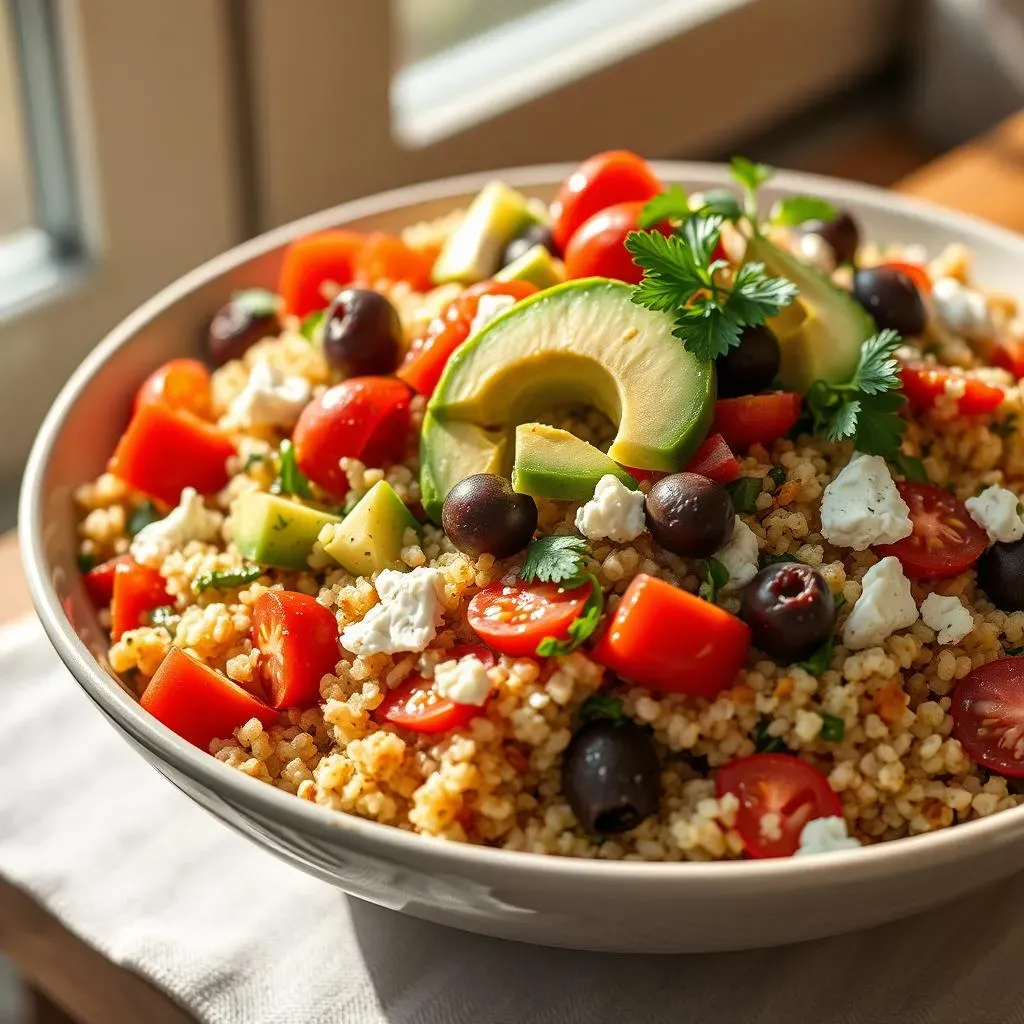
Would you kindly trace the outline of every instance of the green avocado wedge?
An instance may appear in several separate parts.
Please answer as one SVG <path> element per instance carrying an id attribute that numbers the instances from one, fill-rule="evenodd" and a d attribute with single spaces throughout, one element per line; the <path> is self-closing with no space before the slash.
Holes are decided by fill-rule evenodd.
<path id="1" fill-rule="evenodd" d="M 578 404 L 599 408 L 618 428 L 607 455 L 621 466 L 671 472 L 680 469 L 705 436 L 712 420 L 715 392 L 713 365 L 692 355 L 672 333 L 674 317 L 633 304 L 631 285 L 599 277 L 569 281 L 520 301 L 464 343 L 451 358 L 429 404 L 421 435 L 421 485 L 423 505 L 431 519 L 438 523 L 444 498 L 456 482 L 475 472 L 507 472 L 516 425 L 540 420 L 555 405 Z"/>
<path id="2" fill-rule="evenodd" d="M 235 544 L 244 557 L 260 565 L 298 571 L 308 569 L 307 561 L 323 525 L 340 523 L 339 517 L 266 492 L 251 491 L 243 493 L 235 500 L 232 510 L 232 518 Z"/>
<path id="3" fill-rule="evenodd" d="M 324 550 L 349 572 L 358 576 L 369 576 L 373 573 L 399 564 L 405 531 L 410 529 L 419 533 L 419 524 L 394 490 L 386 481 L 379 481 L 363 496 L 333 532 L 333 536 L 324 546 Z"/>

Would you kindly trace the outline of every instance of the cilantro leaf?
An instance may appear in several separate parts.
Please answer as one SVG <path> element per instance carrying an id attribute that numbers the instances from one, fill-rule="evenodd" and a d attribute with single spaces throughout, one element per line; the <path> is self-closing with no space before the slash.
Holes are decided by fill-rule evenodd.
<path id="1" fill-rule="evenodd" d="M 695 304 L 679 311 L 672 334 L 684 343 L 685 348 L 702 360 L 712 360 L 724 355 L 732 348 L 739 344 L 743 329 L 742 325 L 726 318 L 717 306 L 699 299 Z"/>
<path id="2" fill-rule="evenodd" d="M 683 221 L 691 215 L 691 211 L 687 194 L 679 184 L 671 184 L 666 191 L 654 197 L 646 203 L 637 219 L 638 226 L 644 230 L 652 228 L 656 225 L 667 220 Z"/>
<path id="3" fill-rule="evenodd" d="M 818 677 L 828 670 L 831 664 L 835 641 L 835 637 L 830 637 L 813 652 L 807 660 L 798 663 L 799 666 L 812 676 Z"/>
<path id="4" fill-rule="evenodd" d="M 742 206 L 734 193 L 726 189 L 711 189 L 703 194 L 703 202 L 697 213 L 704 215 L 716 215 L 725 220 L 734 222 L 742 218 L 743 214 Z"/>
<path id="5" fill-rule="evenodd" d="M 710 280 L 710 271 L 708 265 L 719 240 L 722 221 L 718 215 L 693 216 L 686 220 L 682 227 L 682 237 L 694 261 L 705 280 Z"/>
<path id="6" fill-rule="evenodd" d="M 897 470 L 904 476 L 907 481 L 917 483 L 930 483 L 927 472 L 921 459 L 905 455 L 901 452 L 897 452 L 890 460 Z"/>
<path id="7" fill-rule="evenodd" d="M 727 584 L 731 578 L 728 570 L 725 565 L 713 557 L 700 560 L 698 564 L 698 574 L 701 580 L 697 595 L 710 603 L 714 603 L 718 595 L 719 590 Z"/>
<path id="8" fill-rule="evenodd" d="M 896 457 L 907 424 L 898 414 L 899 409 L 905 404 L 905 397 L 897 391 L 869 396 L 862 400 L 860 413 L 854 438 L 856 449 L 861 452 L 881 455 L 888 459 Z"/>
<path id="9" fill-rule="evenodd" d="M 251 288 L 233 293 L 232 301 L 254 319 L 275 316 L 281 307 L 282 303 L 280 296 L 266 289 L 258 288 Z"/>
<path id="10" fill-rule="evenodd" d="M 623 705 L 621 698 L 602 693 L 598 693 L 591 696 L 582 704 L 579 714 L 581 721 L 585 722 L 600 718 L 606 718 L 616 720 L 624 718 Z"/>
<path id="11" fill-rule="evenodd" d="M 870 395 L 892 390 L 900 386 L 899 365 L 893 355 L 902 343 L 902 338 L 895 330 L 885 329 L 865 341 L 862 346 L 858 366 L 851 383 L 859 390 Z"/>
<path id="12" fill-rule="evenodd" d="M 752 195 L 773 177 L 775 172 L 773 168 L 764 164 L 754 162 L 743 156 L 734 156 L 730 163 L 730 176 L 746 191 Z"/>
<path id="13" fill-rule="evenodd" d="M 797 195 L 782 198 L 773 205 L 769 214 L 769 220 L 771 224 L 782 227 L 794 227 L 809 221 L 829 222 L 837 217 L 837 209 L 826 200 L 811 196 Z"/>
<path id="14" fill-rule="evenodd" d="M 255 565 L 245 565 L 239 569 L 223 570 L 215 570 L 198 575 L 192 580 L 191 587 L 194 593 L 199 594 L 210 588 L 225 589 L 232 589 L 253 582 L 262 575 L 262 569 Z"/>
<path id="15" fill-rule="evenodd" d="M 798 292 L 796 285 L 784 278 L 771 278 L 766 276 L 764 263 L 750 262 L 740 267 L 735 276 L 732 289 L 726 302 L 726 311 L 734 319 L 746 325 L 760 325 L 768 318 L 775 315 L 794 300 Z"/>
<path id="16" fill-rule="evenodd" d="M 565 535 L 543 537 L 533 540 L 527 548 L 525 561 L 520 573 L 520 578 L 528 582 L 547 582 L 562 583 L 576 579 L 584 575 L 583 568 L 589 551 L 586 543 L 582 538 Z"/>
<path id="17" fill-rule="evenodd" d="M 787 472 L 785 468 L 781 466 L 773 466 L 768 472 L 768 476 L 771 480 L 775 489 L 779 488 L 782 484 L 786 482 L 787 476 Z"/>
<path id="18" fill-rule="evenodd" d="M 754 730 L 753 737 L 755 745 L 755 750 L 759 753 L 775 753 L 789 751 L 785 741 L 780 737 L 770 735 L 767 731 L 773 720 L 764 716 L 759 721 Z"/>
<path id="19" fill-rule="evenodd" d="M 735 511 L 749 514 L 754 512 L 756 508 L 756 501 L 762 490 L 762 479 L 757 477 L 740 477 L 725 485 L 725 488 L 730 495 Z"/>
<path id="20" fill-rule="evenodd" d="M 298 496 L 309 500 L 313 496 L 308 479 L 303 474 L 298 467 L 292 442 L 286 439 L 281 442 L 278 455 L 278 474 L 270 489 L 272 493 Z"/>
<path id="21" fill-rule="evenodd" d="M 689 301 L 694 292 L 710 284 L 710 276 L 705 268 L 700 267 L 695 260 L 693 251 L 684 239 L 677 235 L 665 236 L 658 232 L 630 232 L 625 238 L 625 247 L 633 257 L 633 262 L 644 270 L 644 278 L 633 297 L 633 301 L 642 305 L 648 305 L 641 298 L 645 286 L 650 279 L 673 286 L 677 299 L 676 305 L 682 305 Z"/>
<path id="22" fill-rule="evenodd" d="M 570 581 L 574 587 L 589 583 L 591 588 L 587 599 L 579 615 L 568 627 L 568 638 L 560 641 L 554 637 L 545 637 L 537 646 L 536 652 L 540 657 L 562 656 L 570 654 L 577 649 L 596 631 L 603 611 L 604 601 L 603 591 L 596 577 L 589 573 L 584 573 Z"/>
<path id="23" fill-rule="evenodd" d="M 796 563 L 805 564 L 802 559 L 794 555 L 788 554 L 779 554 L 769 553 L 760 555 L 759 563 L 762 568 L 775 564 L 784 563 Z"/>
<path id="24" fill-rule="evenodd" d="M 841 742 L 845 736 L 845 722 L 841 717 L 823 712 L 822 714 L 823 724 L 820 733 L 821 739 L 826 742 Z"/>

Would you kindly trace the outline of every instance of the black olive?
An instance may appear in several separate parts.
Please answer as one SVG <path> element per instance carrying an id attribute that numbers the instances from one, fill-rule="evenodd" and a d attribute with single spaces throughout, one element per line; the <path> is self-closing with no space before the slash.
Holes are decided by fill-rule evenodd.
<path id="1" fill-rule="evenodd" d="M 754 645 L 766 653 L 787 663 L 804 659 L 820 647 L 832 633 L 836 617 L 835 599 L 823 577 L 811 567 L 796 561 L 770 565 L 758 573 L 748 587 L 744 597 L 742 616 L 751 628 Z"/>
<path id="2" fill-rule="evenodd" d="M 1006 611 L 1024 610 L 1024 539 L 1008 543 L 996 542 L 977 562 L 978 584 L 992 602 L 1000 609 Z"/>
<path id="3" fill-rule="evenodd" d="M 550 226 L 539 222 L 532 222 L 521 233 L 509 241 L 502 256 L 502 267 L 518 259 L 537 244 L 541 245 L 554 255 L 558 255 L 557 247 L 553 240 Z"/>
<path id="4" fill-rule="evenodd" d="M 324 318 L 323 337 L 324 354 L 329 364 L 347 376 L 367 376 L 388 374 L 395 370 L 401 353 L 403 334 L 400 318 L 393 305 L 381 294 L 371 289 L 349 288 L 339 293 L 331 303 Z"/>
<path id="5" fill-rule="evenodd" d="M 738 344 L 715 362 L 719 398 L 728 398 L 757 394 L 771 385 L 779 371 L 781 355 L 778 341 L 773 333 L 766 325 L 745 327 Z"/>
<path id="6" fill-rule="evenodd" d="M 923 332 L 926 322 L 926 308 L 918 290 L 912 279 L 902 271 L 891 267 L 872 267 L 859 269 L 854 274 L 853 295 L 872 316 L 879 329 L 892 329 L 904 336 L 916 336 Z"/>
<path id="7" fill-rule="evenodd" d="M 682 472 L 665 477 L 655 483 L 646 498 L 646 516 L 648 528 L 657 543 L 666 550 L 682 556 L 700 558 L 712 554 L 730 540 L 735 524 L 735 511 L 731 497 L 724 487 L 700 474 Z"/>
<path id="8" fill-rule="evenodd" d="M 508 480 L 497 475 L 484 473 L 467 477 L 455 485 L 445 499 L 442 510 L 442 523 L 445 533 L 458 549 L 474 557 L 487 553 L 499 559 L 506 558 L 526 548 L 536 530 L 538 518 L 537 507 L 532 497 L 513 491 Z"/>
<path id="9" fill-rule="evenodd" d="M 614 720 L 603 718 L 586 723 L 576 733 L 564 754 L 562 770 L 563 793 L 582 827 L 589 833 L 606 834 L 623 832 L 634 828 L 658 810 L 660 791 L 660 763 L 649 732 L 629 720 Z"/>
<path id="10" fill-rule="evenodd" d="M 854 262 L 860 241 L 859 225 L 848 211 L 840 211 L 832 221 L 806 221 L 798 228 L 802 234 L 816 234 L 828 243 L 833 252 L 836 263 L 850 263 Z"/>
<path id="11" fill-rule="evenodd" d="M 211 321 L 208 333 L 207 345 L 210 361 L 216 366 L 220 366 L 234 359 L 239 359 L 255 344 L 262 339 L 277 333 L 278 323 L 276 312 L 256 312 L 251 304 L 246 301 L 242 292 L 242 297 L 231 300 L 220 309 Z"/>

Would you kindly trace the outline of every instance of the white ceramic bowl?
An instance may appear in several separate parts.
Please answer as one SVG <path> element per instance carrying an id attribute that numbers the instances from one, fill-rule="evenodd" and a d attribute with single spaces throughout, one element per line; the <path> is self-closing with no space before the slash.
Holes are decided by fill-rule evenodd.
<path id="1" fill-rule="evenodd" d="M 143 376 L 167 359 L 196 351 L 209 318 L 233 290 L 247 286 L 274 286 L 283 245 L 296 236 L 335 225 L 392 230 L 464 205 L 486 180 L 496 177 L 546 199 L 570 168 L 546 166 L 445 180 L 353 202 L 297 222 L 233 249 L 182 278 L 128 317 L 87 358 L 62 391 L 40 430 L 24 480 L 20 509 L 21 549 L 33 598 L 46 631 L 62 659 L 103 715 L 148 762 L 194 800 L 254 842 L 358 897 L 411 915 L 487 934 L 545 944 L 603 950 L 669 952 L 724 950 L 778 944 L 854 930 L 917 912 L 1024 867 L 1024 806 L 954 828 L 859 850 L 796 860 L 661 864 L 588 861 L 509 852 L 434 840 L 314 806 L 234 771 L 190 745 L 146 714 L 104 665 L 105 638 L 77 571 L 72 489 L 101 472 L 127 417 L 131 397 Z M 988 285 L 1024 297 L 1024 239 L 976 220 L 875 189 L 783 172 L 765 192 L 766 202 L 791 191 L 819 194 L 855 212 L 869 240 L 921 242 L 931 253 L 956 240 L 973 249 L 979 278 Z M 673 162 L 658 166 L 663 179 L 702 189 L 727 183 L 724 167 Z"/>

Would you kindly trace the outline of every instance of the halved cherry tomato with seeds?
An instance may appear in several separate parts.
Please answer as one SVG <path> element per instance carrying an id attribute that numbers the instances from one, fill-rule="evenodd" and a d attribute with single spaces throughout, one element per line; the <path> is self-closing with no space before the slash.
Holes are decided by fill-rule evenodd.
<path id="1" fill-rule="evenodd" d="M 959 681 L 952 695 L 950 713 L 953 720 L 953 734 L 973 761 L 994 772 L 1016 778 L 1024 778 L 1024 657 L 1004 657 L 980 666 Z"/>
<path id="2" fill-rule="evenodd" d="M 740 464 L 727 443 L 720 433 L 713 433 L 707 437 L 694 454 L 686 468 L 686 471 L 703 475 L 723 485 L 736 479 L 740 472 Z"/>
<path id="3" fill-rule="evenodd" d="M 383 232 L 373 232 L 366 237 L 354 258 L 353 277 L 355 281 L 372 287 L 382 281 L 397 282 L 407 282 L 415 291 L 425 291 L 432 287 L 431 272 L 436 254 L 415 250 L 406 245 L 398 236 Z"/>
<path id="4" fill-rule="evenodd" d="M 328 304 L 322 293 L 323 285 L 329 281 L 343 286 L 353 280 L 355 262 L 365 241 L 365 235 L 345 229 L 333 229 L 295 240 L 287 246 L 283 255 L 277 290 L 283 301 L 286 311 L 298 317 L 304 317 L 315 310 L 325 308 Z"/>
<path id="5" fill-rule="evenodd" d="M 526 657 L 535 655 L 537 646 L 547 637 L 563 640 L 567 638 L 569 626 L 579 615 L 592 589 L 589 584 L 568 591 L 552 583 L 530 583 L 515 581 L 493 583 L 475 595 L 469 603 L 467 616 L 470 627 L 492 648 L 511 657 Z"/>
<path id="6" fill-rule="evenodd" d="M 416 675 L 389 692 L 373 714 L 378 722 L 389 722 L 399 727 L 426 734 L 445 732 L 465 725 L 484 710 L 484 705 L 461 704 L 439 695 L 435 689 L 432 681 Z M 446 660 L 459 660 L 466 657 L 476 657 L 488 670 L 496 664 L 494 653 L 483 645 L 457 645 L 445 652 Z"/>
<path id="7" fill-rule="evenodd" d="M 115 642 L 127 631 L 136 629 L 146 624 L 146 613 L 174 601 L 166 589 L 166 580 L 156 569 L 129 561 L 115 566 L 111 604 L 111 637 Z"/>
<path id="8" fill-rule="evenodd" d="M 319 701 L 321 679 L 334 671 L 339 655 L 337 623 L 334 614 L 311 596 L 297 592 L 272 590 L 262 594 L 253 605 L 251 632 L 252 645 L 259 650 L 258 674 L 270 698 L 268 703 L 277 709 L 311 707 Z"/>
<path id="9" fill-rule="evenodd" d="M 748 396 L 718 400 L 715 404 L 715 414 L 713 430 L 717 431 L 732 450 L 745 450 L 756 443 L 767 446 L 787 433 L 796 423 L 799 418 L 801 409 L 801 395 L 789 392 L 778 392 L 772 394 Z"/>
<path id="10" fill-rule="evenodd" d="M 174 410 L 183 410 L 204 419 L 209 419 L 212 414 L 212 388 L 210 374 L 204 364 L 194 359 L 183 358 L 172 360 L 155 370 L 144 382 L 136 395 L 135 410 L 144 405 L 163 404 Z"/>
<path id="11" fill-rule="evenodd" d="M 791 856 L 798 848 L 802 829 L 809 821 L 823 817 L 842 817 L 841 802 L 823 775 L 799 757 L 785 754 L 755 754 L 726 763 L 718 769 L 715 780 L 717 797 L 732 794 L 740 801 L 735 825 L 750 856 L 757 859 Z M 770 814 L 777 816 L 777 820 L 768 823 L 763 819 Z"/>
<path id="12" fill-rule="evenodd" d="M 877 546 L 876 550 L 881 556 L 894 555 L 900 560 L 907 575 L 917 579 L 937 579 L 955 576 L 971 568 L 987 547 L 987 534 L 971 517 L 964 503 L 943 488 L 934 485 L 903 482 L 896 484 L 901 496 L 908 506 L 913 528 L 911 535 L 893 544 Z"/>
<path id="13" fill-rule="evenodd" d="M 930 408 L 943 395 L 949 393 L 957 395 L 957 407 L 959 412 L 965 415 L 978 415 L 990 413 L 1001 405 L 1005 397 L 1003 389 L 973 377 L 969 377 L 961 371 L 948 367 L 923 363 L 910 363 L 899 368 L 904 393 L 911 404 L 922 409 Z"/>

